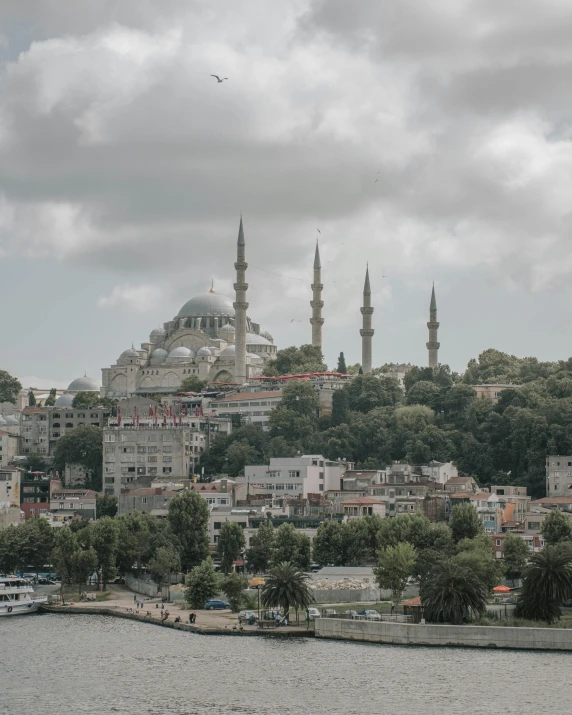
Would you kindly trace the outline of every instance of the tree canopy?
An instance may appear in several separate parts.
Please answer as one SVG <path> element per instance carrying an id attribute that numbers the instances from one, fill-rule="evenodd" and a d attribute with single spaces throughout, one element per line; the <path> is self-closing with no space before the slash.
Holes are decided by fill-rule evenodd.
<path id="1" fill-rule="evenodd" d="M 295 374 L 326 371 L 327 367 L 324 362 L 322 352 L 319 347 L 307 344 L 297 348 L 293 346 L 277 351 L 276 358 L 267 363 L 264 370 L 264 374 L 268 376 Z"/>
<path id="2" fill-rule="evenodd" d="M 0 402 L 7 402 L 15 404 L 19 393 L 22 389 L 22 386 L 19 380 L 11 375 L 6 370 L 0 370 Z"/>
<path id="3" fill-rule="evenodd" d="M 99 492 L 102 487 L 103 434 L 102 430 L 98 427 L 92 426 L 80 426 L 68 432 L 58 440 L 54 452 L 54 466 L 62 473 L 67 465 L 79 464 L 92 473 L 92 483 L 87 485 Z"/>

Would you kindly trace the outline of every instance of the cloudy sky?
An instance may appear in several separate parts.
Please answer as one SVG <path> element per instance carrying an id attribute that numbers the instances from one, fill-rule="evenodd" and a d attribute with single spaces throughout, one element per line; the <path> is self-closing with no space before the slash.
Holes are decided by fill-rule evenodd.
<path id="1" fill-rule="evenodd" d="M 375 311 L 374 364 L 400 360 L 425 365 L 429 296 L 435 280 L 439 308 L 441 360 L 458 370 L 486 347 L 553 360 L 570 356 L 572 151 L 571 136 L 572 4 L 569 0 L 433 0 L 423 3 L 406 0 L 284 0 L 272 3 L 262 0 L 129 0 L 80 3 L 69 0 L 3 0 L 0 6 L 0 283 L 3 292 L 1 367 L 38 385 L 64 385 L 84 371 L 95 378 L 126 348 L 146 340 L 151 328 L 173 317 L 186 300 L 209 289 L 212 277 L 218 291 L 232 296 L 233 265 L 239 216 L 243 212 L 247 244 L 250 315 L 272 333 L 279 347 L 310 342 L 310 287 L 314 244 L 320 227 L 325 307 L 324 343 L 329 365 L 343 349 L 349 363 L 360 360 L 359 313 L 365 265 L 369 261 Z M 230 78 L 217 85 L 211 72 Z"/>

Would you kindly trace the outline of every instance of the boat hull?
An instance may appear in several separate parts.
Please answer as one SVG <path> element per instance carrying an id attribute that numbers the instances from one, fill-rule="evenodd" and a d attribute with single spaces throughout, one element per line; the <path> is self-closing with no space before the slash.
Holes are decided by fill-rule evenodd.
<path id="1" fill-rule="evenodd" d="M 11 616 L 22 615 L 37 612 L 41 605 L 47 604 L 47 597 L 43 598 L 42 597 L 29 601 L 25 601 L 18 603 L 6 604 L 0 601 L 0 617 L 5 616 Z"/>

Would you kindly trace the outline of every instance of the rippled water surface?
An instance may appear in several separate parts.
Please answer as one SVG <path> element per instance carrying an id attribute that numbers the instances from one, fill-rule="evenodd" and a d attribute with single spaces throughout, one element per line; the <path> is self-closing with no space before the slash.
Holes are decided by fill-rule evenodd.
<path id="1" fill-rule="evenodd" d="M 5 715 L 47 715 L 74 714 L 177 715 L 204 714 L 300 715 L 445 714 L 529 715 L 572 713 L 571 654 L 386 646 L 313 640 L 288 640 L 197 635 L 104 616 L 50 615 L 0 618 L 0 714 Z"/>

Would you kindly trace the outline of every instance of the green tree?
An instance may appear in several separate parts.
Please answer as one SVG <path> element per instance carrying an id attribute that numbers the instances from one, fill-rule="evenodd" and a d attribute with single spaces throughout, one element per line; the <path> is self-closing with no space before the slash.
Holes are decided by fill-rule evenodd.
<path id="1" fill-rule="evenodd" d="M 67 465 L 79 464 L 92 473 L 93 477 L 90 486 L 97 491 L 101 491 L 102 481 L 103 443 L 103 432 L 99 427 L 91 426 L 81 426 L 71 430 L 59 439 L 54 450 L 54 465 L 62 474 Z"/>
<path id="2" fill-rule="evenodd" d="M 185 580 L 185 598 L 192 608 L 198 609 L 203 608 L 205 602 L 214 598 L 219 593 L 220 587 L 220 576 L 216 573 L 212 559 L 209 557 L 193 568 L 187 576 Z"/>
<path id="3" fill-rule="evenodd" d="M 46 399 L 44 405 L 44 406 L 48 407 L 49 406 L 54 406 L 57 398 L 57 392 L 56 388 L 52 388 L 50 391 L 49 395 Z"/>
<path id="4" fill-rule="evenodd" d="M 79 590 L 81 590 L 81 587 L 86 584 L 90 576 L 95 572 L 97 565 L 97 555 L 93 547 L 85 550 L 79 549 L 74 553 L 72 560 L 72 581 L 78 584 Z"/>
<path id="5" fill-rule="evenodd" d="M 103 577 L 103 585 L 115 577 L 116 571 L 116 557 L 119 541 L 119 530 L 118 525 L 114 519 L 106 516 L 91 523 L 88 528 L 88 542 L 87 546 L 93 548 L 96 554 L 97 560 L 97 569 L 101 569 Z"/>
<path id="6" fill-rule="evenodd" d="M 420 596 L 425 618 L 428 622 L 460 624 L 472 616 L 479 616 L 485 614 L 487 599 L 487 588 L 470 568 L 462 566 L 452 560 L 446 560 L 436 564 L 427 576 L 421 583 L 420 590 Z"/>
<path id="7" fill-rule="evenodd" d="M 22 386 L 19 380 L 11 375 L 6 370 L 0 370 L 0 402 L 8 402 L 14 404 L 22 388 Z"/>
<path id="8" fill-rule="evenodd" d="M 380 589 L 389 589 L 392 593 L 393 608 L 397 608 L 401 599 L 402 594 L 406 587 L 407 581 L 413 574 L 417 558 L 417 553 L 414 547 L 410 543 L 403 542 L 394 546 L 390 546 L 385 549 L 378 550 L 378 565 L 374 570 L 374 574 Z"/>
<path id="9" fill-rule="evenodd" d="M 342 532 L 342 562 L 344 566 L 355 567 L 365 565 L 374 552 L 371 548 L 370 543 L 370 524 L 367 518 L 353 519 L 343 525 Z"/>
<path id="10" fill-rule="evenodd" d="M 56 573 L 61 579 L 61 592 L 63 595 L 64 589 L 64 583 L 72 583 L 74 574 L 74 561 L 76 553 L 81 550 L 76 537 L 69 527 L 65 526 L 57 530 L 54 541 L 54 547 L 52 553 L 52 563 L 55 569 Z"/>
<path id="11" fill-rule="evenodd" d="M 30 389 L 28 393 L 28 406 L 32 407 L 36 405 L 36 398 L 34 393 L 32 389 Z"/>
<path id="12" fill-rule="evenodd" d="M 273 552 L 275 531 L 272 521 L 267 518 L 260 526 L 250 539 L 250 547 L 246 553 L 246 561 L 249 567 L 256 572 L 265 572 L 269 567 Z"/>
<path id="13" fill-rule="evenodd" d="M 267 363 L 264 369 L 264 375 L 270 376 L 322 372 L 326 371 L 327 367 L 323 361 L 323 355 L 320 347 L 306 344 L 299 348 L 293 347 L 278 350 L 275 359 Z"/>
<path id="14" fill-rule="evenodd" d="M 233 572 L 222 581 L 221 589 L 227 598 L 230 608 L 235 613 L 239 611 L 244 601 L 245 591 L 248 587 L 248 583 L 245 577 L 238 573 Z"/>
<path id="15" fill-rule="evenodd" d="M 313 558 L 316 563 L 321 566 L 339 566 L 344 565 L 344 554 L 343 531 L 344 527 L 337 521 L 332 520 L 322 521 L 318 528 L 313 543 Z"/>
<path id="16" fill-rule="evenodd" d="M 106 397 L 101 397 L 98 392 L 88 391 L 77 392 L 72 403 L 72 407 L 79 409 L 88 409 L 96 407 L 101 407 L 111 409 L 117 404 L 118 400 Z"/>
<path id="17" fill-rule="evenodd" d="M 118 507 L 118 499 L 116 496 L 96 494 L 96 518 L 100 518 L 104 516 L 108 516 L 113 517 L 117 515 Z"/>
<path id="18" fill-rule="evenodd" d="M 397 380 L 393 378 L 382 377 L 378 377 L 371 375 L 359 375 L 342 388 L 348 393 L 349 409 L 352 411 L 367 413 L 378 407 L 394 405 L 398 403 L 401 398 L 402 393 Z"/>
<path id="19" fill-rule="evenodd" d="M 346 374 L 347 372 L 346 362 L 345 360 L 344 353 L 340 352 L 337 365 L 337 372 L 342 374 Z"/>
<path id="20" fill-rule="evenodd" d="M 7 573 L 14 573 L 21 562 L 20 554 L 21 548 L 21 542 L 19 528 L 14 525 L 11 525 L 0 531 L 0 572 Z"/>
<path id="21" fill-rule="evenodd" d="M 561 604 L 572 599 L 572 559 L 570 549 L 560 545 L 547 545 L 541 552 L 530 555 L 529 564 L 524 571 L 522 588 L 517 604 L 515 615 L 520 618 L 545 621 L 551 623 L 560 618 L 561 614 Z"/>
<path id="22" fill-rule="evenodd" d="M 179 555 L 173 546 L 171 544 L 158 548 L 148 564 L 150 570 L 157 583 L 170 583 L 170 574 L 180 569 L 180 560 Z"/>
<path id="23" fill-rule="evenodd" d="M 347 423 L 349 415 L 349 398 L 347 390 L 343 389 L 341 390 L 333 391 L 332 402 L 331 425 L 335 426 Z"/>
<path id="24" fill-rule="evenodd" d="M 466 567 L 472 570 L 479 579 L 485 586 L 489 592 L 498 585 L 503 573 L 503 562 L 494 558 L 493 551 L 492 542 L 489 536 L 483 532 L 474 538 L 461 540 L 457 545 L 457 553 L 452 560 L 461 567 Z"/>
<path id="25" fill-rule="evenodd" d="M 572 522 L 564 513 L 558 510 L 554 510 L 545 518 L 541 526 L 541 534 L 545 542 L 550 545 L 554 545 L 563 542 L 568 542 L 572 541 Z"/>
<path id="26" fill-rule="evenodd" d="M 317 429 L 318 425 L 319 396 L 311 383 L 300 381 L 292 381 L 284 388 L 281 402 L 271 411 L 269 420 L 270 426 L 270 433 L 272 437 L 283 437 L 290 442 L 308 443 L 307 441 Z"/>
<path id="27" fill-rule="evenodd" d="M 308 584 L 308 577 L 291 563 L 283 562 L 275 565 L 271 570 L 261 592 L 261 603 L 266 608 L 281 608 L 285 617 L 289 617 L 289 612 L 291 607 L 297 610 L 307 608 L 314 600 Z"/>
<path id="28" fill-rule="evenodd" d="M 441 405 L 441 388 L 433 382 L 420 381 L 420 382 L 415 383 L 407 393 L 406 398 L 407 405 L 425 405 L 435 410 L 440 409 Z"/>
<path id="29" fill-rule="evenodd" d="M 234 561 L 240 558 L 243 553 L 245 546 L 245 541 L 244 532 L 241 526 L 237 522 L 227 521 L 222 524 L 217 543 L 217 551 L 221 560 L 221 566 L 226 577 L 232 567 Z"/>
<path id="30" fill-rule="evenodd" d="M 179 389 L 179 393 L 189 392 L 201 393 L 203 389 L 204 390 L 208 383 L 208 381 L 200 379 L 197 375 L 192 375 L 187 377 L 183 380 Z"/>
<path id="31" fill-rule="evenodd" d="M 311 565 L 311 556 L 308 552 L 309 538 L 305 535 L 296 531 L 295 527 L 291 524 L 285 523 L 275 530 L 274 544 L 272 554 L 272 566 L 286 562 L 292 563 L 297 568 L 308 570 Z"/>
<path id="32" fill-rule="evenodd" d="M 464 539 L 472 539 L 482 532 L 483 528 L 476 509 L 471 503 L 462 503 L 453 507 L 451 511 L 450 525 L 453 539 L 456 543 Z"/>
<path id="33" fill-rule="evenodd" d="M 520 579 L 526 567 L 530 553 L 530 549 L 524 540 L 515 534 L 508 532 L 505 536 L 503 545 L 505 572 L 506 577 L 511 580 Z"/>
<path id="34" fill-rule="evenodd" d="M 209 509 L 206 500 L 193 490 L 189 490 L 180 493 L 173 497 L 169 504 L 168 519 L 172 532 L 177 536 L 181 543 L 181 566 L 183 570 L 188 570 L 202 563 L 209 556 L 209 542 L 208 531 Z"/>
<path id="35" fill-rule="evenodd" d="M 264 455 L 246 441 L 235 441 L 230 444 L 227 449 L 223 466 L 224 473 L 228 474 L 231 477 L 236 477 L 244 474 L 244 467 L 247 465 L 255 465 L 264 463 Z"/>

